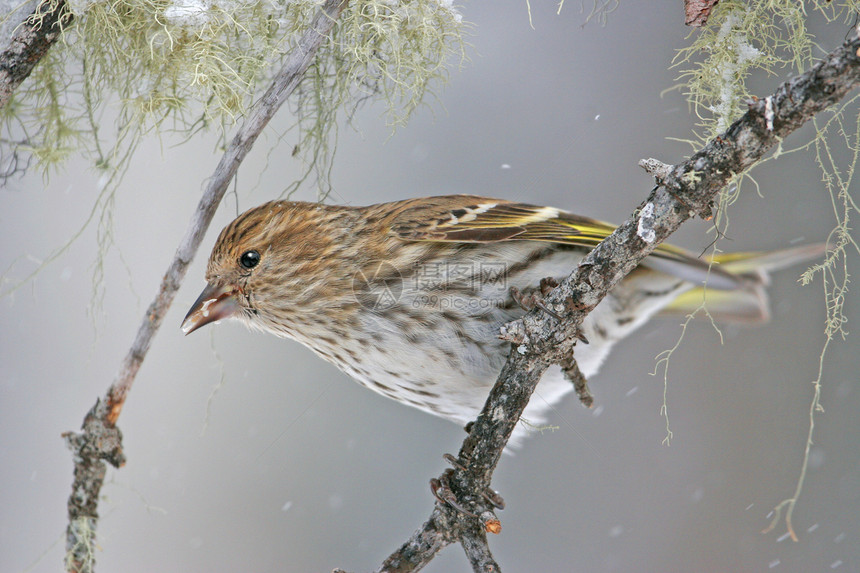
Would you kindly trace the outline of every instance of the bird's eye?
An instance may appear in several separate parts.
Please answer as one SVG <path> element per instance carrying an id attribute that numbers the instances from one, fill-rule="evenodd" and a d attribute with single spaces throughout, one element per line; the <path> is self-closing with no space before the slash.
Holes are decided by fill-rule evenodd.
<path id="1" fill-rule="evenodd" d="M 254 250 L 249 250 L 241 255 L 239 261 L 242 267 L 247 269 L 251 269 L 255 267 L 261 261 L 261 256 L 258 251 Z"/>

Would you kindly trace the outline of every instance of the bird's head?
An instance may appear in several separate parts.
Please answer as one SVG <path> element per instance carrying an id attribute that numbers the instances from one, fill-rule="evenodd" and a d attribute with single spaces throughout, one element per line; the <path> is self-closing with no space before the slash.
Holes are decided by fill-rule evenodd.
<path id="1" fill-rule="evenodd" d="M 329 274 L 319 272 L 322 268 L 334 265 L 343 244 L 338 244 L 338 234 L 326 231 L 329 222 L 337 218 L 331 209 L 317 204 L 275 201 L 260 206 L 243 213 L 221 231 L 209 259 L 206 274 L 207 285 L 183 320 L 182 330 L 187 334 L 207 324 L 227 318 L 240 318 L 250 326 L 289 336 L 297 316 L 312 310 L 326 297 L 332 295 L 331 289 L 338 281 L 325 284 L 312 279 Z"/>

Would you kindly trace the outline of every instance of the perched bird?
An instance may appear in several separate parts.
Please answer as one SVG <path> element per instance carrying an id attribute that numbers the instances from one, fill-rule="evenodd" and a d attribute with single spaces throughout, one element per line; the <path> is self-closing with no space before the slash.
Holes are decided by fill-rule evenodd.
<path id="1" fill-rule="evenodd" d="M 232 316 L 252 327 L 298 341 L 370 389 L 411 406 L 465 425 L 478 414 L 508 355 L 510 344 L 499 339 L 499 327 L 525 313 L 511 292 L 535 293 L 542 278 L 564 279 L 592 247 L 613 231 L 614 226 L 553 208 L 475 196 L 457 195 L 406 200 L 363 207 L 338 206 L 277 200 L 246 211 L 221 231 L 207 264 L 206 287 L 185 318 L 181 329 L 187 334 L 208 323 Z M 586 379 L 595 375 L 614 343 L 628 335 L 657 313 L 690 311 L 701 303 L 706 282 L 708 310 L 716 319 L 753 322 L 767 319 L 767 272 L 814 257 L 824 251 L 820 244 L 775 252 L 726 255 L 710 264 L 679 248 L 662 244 L 603 300 L 585 320 L 582 332 L 589 343 L 576 346 L 575 358 Z M 536 424 L 543 422 L 546 411 L 574 386 L 553 368 L 542 379 L 522 418 Z M 525 433 L 520 427 L 513 438 Z"/>

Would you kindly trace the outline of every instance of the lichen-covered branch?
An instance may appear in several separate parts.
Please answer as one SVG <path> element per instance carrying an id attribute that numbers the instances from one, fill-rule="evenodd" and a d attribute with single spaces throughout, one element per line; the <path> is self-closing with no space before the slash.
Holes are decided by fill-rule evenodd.
<path id="1" fill-rule="evenodd" d="M 33 13 L 18 26 L 7 46 L 0 54 L 0 109 L 6 105 L 15 89 L 29 76 L 35 66 L 61 35 L 62 28 L 71 22 L 72 16 L 67 7 L 65 0 L 42 0 L 35 9 Z"/>
<path id="2" fill-rule="evenodd" d="M 68 504 L 69 522 L 67 533 L 66 570 L 76 572 L 89 572 L 93 570 L 96 526 L 99 494 L 106 470 L 105 461 L 117 467 L 124 463 L 121 435 L 115 425 L 138 371 L 187 271 L 230 181 L 262 130 L 297 86 L 320 46 L 328 36 L 348 0 L 327 0 L 274 79 L 269 89 L 254 106 L 222 157 L 198 205 L 187 230 L 165 275 L 155 300 L 149 306 L 133 343 L 104 399 L 98 401 L 86 416 L 81 433 L 66 433 L 67 443 L 74 453 L 75 476 Z"/>
<path id="3" fill-rule="evenodd" d="M 719 136 L 687 160 L 672 166 L 649 165 L 657 175 L 658 185 L 625 223 L 596 247 L 567 278 L 544 299 L 545 306 L 564 316 L 561 322 L 537 308 L 503 328 L 502 337 L 512 342 L 512 351 L 480 415 L 472 425 L 452 469 L 442 475 L 448 495 L 438 502 L 431 518 L 411 539 L 424 539 L 427 535 L 447 542 L 422 544 L 425 554 L 417 554 L 418 545 L 407 543 L 385 561 L 402 565 L 381 571 L 416 571 L 452 539 L 438 530 L 441 521 L 457 525 L 453 539 L 462 543 L 470 521 L 473 529 L 485 521 L 479 517 L 495 507 L 487 493 L 494 471 L 507 442 L 542 374 L 552 364 L 561 364 L 574 373 L 569 357 L 574 356 L 579 324 L 606 294 L 685 221 L 697 215 L 709 219 L 717 195 L 735 176 L 750 168 L 778 143 L 824 109 L 836 103 L 860 83 L 860 37 L 855 29 L 845 43 L 808 71 L 782 84 L 773 95 L 750 102 L 748 111 Z M 406 553 L 412 569 L 403 565 Z M 471 536 L 468 545 L 475 546 L 476 538 Z M 473 569 L 480 570 L 473 559 Z"/>

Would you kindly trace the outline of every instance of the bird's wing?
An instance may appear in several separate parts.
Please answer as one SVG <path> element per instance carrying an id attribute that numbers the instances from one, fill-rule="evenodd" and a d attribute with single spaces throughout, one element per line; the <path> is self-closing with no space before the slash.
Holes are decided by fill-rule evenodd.
<path id="1" fill-rule="evenodd" d="M 610 225 L 568 213 L 552 207 L 544 207 L 471 196 L 451 196 L 442 201 L 433 200 L 442 198 L 430 198 L 401 211 L 391 227 L 404 240 L 470 242 L 493 242 L 503 240 L 536 240 L 581 246 L 594 246 L 615 229 Z"/>
<path id="2" fill-rule="evenodd" d="M 615 230 L 616 226 L 554 208 L 466 195 L 458 195 L 403 201 L 391 221 L 391 230 L 401 239 L 411 241 L 478 243 L 517 240 L 542 241 L 591 249 Z M 709 287 L 717 289 L 735 289 L 744 282 L 744 278 L 697 258 L 683 249 L 662 243 L 642 264 L 647 267 L 698 284 L 707 283 Z"/>

